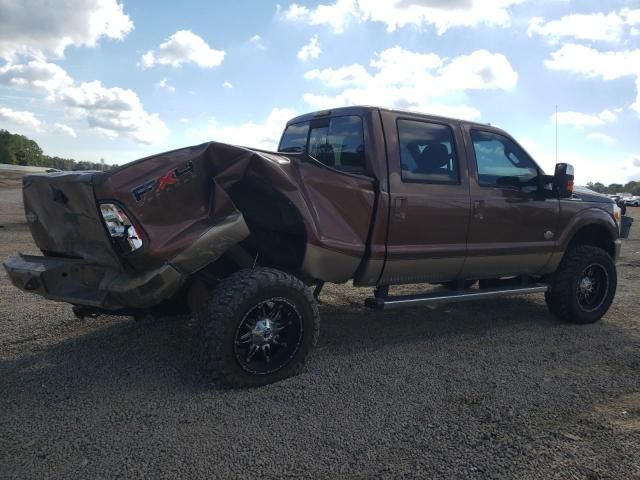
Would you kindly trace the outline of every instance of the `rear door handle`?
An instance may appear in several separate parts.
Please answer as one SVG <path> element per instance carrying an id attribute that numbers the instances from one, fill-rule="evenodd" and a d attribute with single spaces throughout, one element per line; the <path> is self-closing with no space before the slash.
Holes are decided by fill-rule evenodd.
<path id="1" fill-rule="evenodd" d="M 473 216 L 479 219 L 479 220 L 483 220 L 484 216 L 484 211 L 485 201 L 483 200 L 478 200 L 473 202 Z"/>
<path id="2" fill-rule="evenodd" d="M 394 203 L 393 210 L 394 218 L 401 220 L 405 220 L 407 215 L 408 205 L 408 199 L 405 197 L 398 197 L 394 199 Z"/>

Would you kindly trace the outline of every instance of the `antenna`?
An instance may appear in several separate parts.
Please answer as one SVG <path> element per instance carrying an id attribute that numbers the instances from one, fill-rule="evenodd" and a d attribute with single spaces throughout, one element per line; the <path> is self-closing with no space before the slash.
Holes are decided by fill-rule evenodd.
<path id="1" fill-rule="evenodd" d="M 558 107 L 556 103 L 555 108 L 555 162 L 557 165 L 558 161 Z"/>

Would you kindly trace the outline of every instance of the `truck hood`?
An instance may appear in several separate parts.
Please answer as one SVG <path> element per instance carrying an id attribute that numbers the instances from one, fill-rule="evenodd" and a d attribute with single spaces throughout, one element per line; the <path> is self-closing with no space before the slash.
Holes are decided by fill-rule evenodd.
<path id="1" fill-rule="evenodd" d="M 593 191 L 585 187 L 579 186 L 575 186 L 572 198 L 580 200 L 587 202 L 596 203 L 602 203 L 609 204 L 613 203 L 613 200 L 606 196 Z"/>

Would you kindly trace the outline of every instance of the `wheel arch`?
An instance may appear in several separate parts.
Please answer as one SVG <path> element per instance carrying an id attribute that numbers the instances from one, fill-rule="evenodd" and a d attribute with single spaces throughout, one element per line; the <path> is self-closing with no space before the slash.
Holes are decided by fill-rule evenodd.
<path id="1" fill-rule="evenodd" d="M 301 272 L 307 245 L 307 229 L 302 214 L 292 200 L 278 190 L 266 179 L 255 176 L 248 176 L 231 186 L 228 192 L 235 206 L 241 212 L 251 234 L 238 245 L 257 263 L 265 267 L 271 267 L 297 274 Z"/>
<path id="2" fill-rule="evenodd" d="M 558 246 L 549 264 L 550 268 L 546 270 L 552 272 L 556 270 L 569 248 L 576 245 L 589 245 L 601 248 L 607 252 L 615 262 L 619 252 L 619 232 L 618 227 L 611 215 L 601 208 L 588 208 L 579 212 L 573 217 L 565 228 L 562 235 L 558 240 Z"/>
<path id="3" fill-rule="evenodd" d="M 611 257 L 615 259 L 616 251 L 615 240 L 609 228 L 600 223 L 590 223 L 581 227 L 575 232 L 568 245 L 567 248 L 577 245 L 588 245 L 598 247 L 606 251 Z"/>

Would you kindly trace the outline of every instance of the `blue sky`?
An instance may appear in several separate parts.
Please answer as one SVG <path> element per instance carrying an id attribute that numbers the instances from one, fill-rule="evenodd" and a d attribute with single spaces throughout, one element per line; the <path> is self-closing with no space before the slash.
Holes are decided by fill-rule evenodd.
<path id="1" fill-rule="evenodd" d="M 293 115 L 328 107 L 362 103 L 443 114 L 495 124 L 511 132 L 547 170 L 552 172 L 555 154 L 555 104 L 559 111 L 559 160 L 575 164 L 578 181 L 623 182 L 640 177 L 640 1 L 492 0 L 334 0 L 293 2 L 257 0 L 168 2 L 99 0 L 58 1 L 55 7 L 36 0 L 0 0 L 0 127 L 34 138 L 48 154 L 94 161 L 104 158 L 108 163 L 122 163 L 157 152 L 213 139 L 267 148 L 275 146 L 284 122 Z"/>

